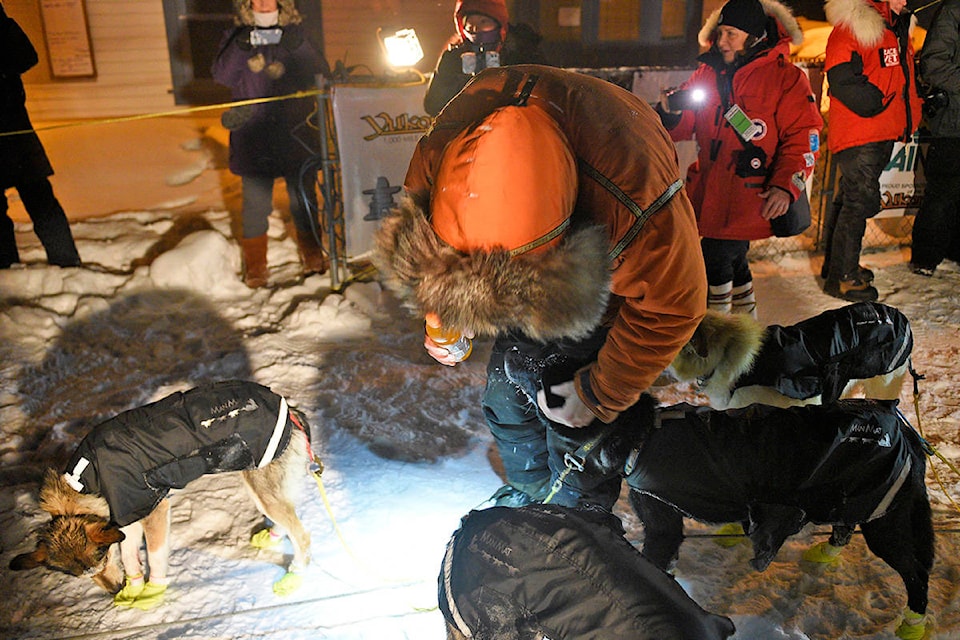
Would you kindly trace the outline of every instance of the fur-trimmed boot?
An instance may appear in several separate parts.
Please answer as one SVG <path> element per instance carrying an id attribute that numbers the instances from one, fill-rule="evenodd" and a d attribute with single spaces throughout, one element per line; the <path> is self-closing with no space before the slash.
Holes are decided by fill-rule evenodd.
<path id="1" fill-rule="evenodd" d="M 241 239 L 243 263 L 243 281 L 249 288 L 258 288 L 267 284 L 269 274 L 267 266 L 267 253 L 268 237 L 266 233 L 252 238 L 245 238 Z"/>
<path id="2" fill-rule="evenodd" d="M 721 313 L 730 313 L 732 309 L 732 296 L 733 283 L 731 281 L 720 285 L 709 285 L 708 294 L 708 308 Z"/>
<path id="3" fill-rule="evenodd" d="M 313 233 L 303 233 L 295 230 L 294 236 L 296 240 L 298 250 L 298 254 L 305 274 L 325 274 L 329 267 L 329 262 L 325 253 L 321 245 L 317 240 Z"/>
<path id="4" fill-rule="evenodd" d="M 732 305 L 731 309 L 733 313 L 739 313 L 750 314 L 752 317 L 757 318 L 757 307 L 752 280 L 744 284 L 733 287 L 731 293 L 732 301 Z"/>

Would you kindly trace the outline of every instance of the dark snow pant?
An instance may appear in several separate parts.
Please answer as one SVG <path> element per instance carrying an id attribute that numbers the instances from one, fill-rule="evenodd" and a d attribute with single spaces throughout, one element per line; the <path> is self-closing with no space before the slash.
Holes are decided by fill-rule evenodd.
<path id="1" fill-rule="evenodd" d="M 960 259 L 960 162 L 960 138 L 934 138 L 929 147 L 924 165 L 926 184 L 922 204 L 915 218 L 912 235 L 912 247 L 911 262 L 916 265 L 932 269 L 937 267 L 944 258 Z"/>
<path id="2" fill-rule="evenodd" d="M 269 176 L 242 176 L 242 218 L 244 238 L 254 238 L 267 233 L 269 225 L 268 218 L 273 209 L 273 190 L 275 179 Z M 306 195 L 309 205 L 304 200 L 300 187 L 300 177 L 296 175 L 289 175 L 284 177 L 290 204 L 290 214 L 298 234 L 302 237 L 311 236 L 317 223 L 311 220 L 311 216 L 316 216 L 317 208 L 317 199 L 315 187 L 311 184 L 307 189 Z"/>
<path id="3" fill-rule="evenodd" d="M 835 154 L 840 176 L 837 194 L 827 214 L 824 224 L 824 241 L 825 245 L 824 272 L 828 280 L 848 280 L 856 277 L 859 266 L 859 259 L 867 220 L 881 211 L 879 178 L 890 159 L 894 143 L 892 140 L 871 143 L 846 149 Z"/>
<path id="4" fill-rule="evenodd" d="M 524 356 L 538 360 L 561 355 L 570 374 L 565 380 L 572 379 L 573 372 L 594 359 L 606 337 L 607 329 L 603 328 L 582 341 L 563 341 L 552 343 L 539 343 L 517 334 L 500 335 L 495 341 L 487 368 L 487 382 L 482 404 L 484 415 L 498 448 L 509 485 L 526 493 L 536 501 L 541 501 L 551 493 L 551 485 L 565 470 L 565 453 L 576 451 L 590 435 L 594 425 L 580 429 L 556 428 L 542 413 L 536 404 L 516 385 L 507 378 L 504 363 L 504 354 L 511 348 L 518 348 Z M 562 486 L 550 499 L 550 503 L 569 507 L 591 505 L 610 510 L 619 497 L 620 477 L 591 477 L 587 473 L 567 473 Z M 576 439 L 562 434 L 575 432 Z"/>
<path id="5" fill-rule="evenodd" d="M 752 276 L 747 258 L 750 245 L 747 240 L 736 240 L 701 238 L 701 246 L 705 264 L 708 284 L 714 286 L 719 286 L 732 281 L 734 288 L 752 281 Z"/>
<path id="6" fill-rule="evenodd" d="M 44 177 L 37 180 L 16 185 L 17 192 L 33 224 L 34 231 L 45 250 L 49 264 L 59 266 L 77 266 L 81 263 L 64 210 L 55 196 L 50 181 Z M 8 268 L 13 264 L 19 262 L 19 255 L 16 244 L 13 222 L 8 214 L 8 203 L 5 193 L 0 193 L 0 268 Z"/>

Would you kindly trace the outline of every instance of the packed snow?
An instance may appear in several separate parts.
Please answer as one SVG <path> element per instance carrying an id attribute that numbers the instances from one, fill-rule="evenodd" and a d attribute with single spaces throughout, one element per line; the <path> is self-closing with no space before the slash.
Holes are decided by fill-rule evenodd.
<path id="1" fill-rule="evenodd" d="M 373 281 L 357 281 L 334 293 L 326 276 L 301 277 L 294 244 L 278 215 L 272 216 L 270 237 L 271 286 L 251 292 L 239 280 L 239 255 L 228 212 L 214 211 L 187 215 L 145 210 L 77 221 L 72 225 L 84 266 L 68 270 L 48 266 L 29 223 L 16 227 L 24 265 L 0 272 L 0 538 L 2 545 L 0 636 L 11 638 L 222 638 L 440 640 L 446 636 L 436 600 L 436 577 L 447 540 L 464 514 L 481 505 L 501 484 L 496 453 L 479 409 L 489 340 L 478 341 L 471 359 L 453 369 L 436 364 L 422 349 L 423 326 Z M 235 475 L 208 476 L 173 494 L 172 584 L 162 605 L 149 611 L 120 608 L 90 580 L 40 570 L 13 572 L 6 568 L 12 556 L 34 549 L 33 531 L 47 519 L 37 504 L 39 480 L 46 467 L 60 468 L 84 434 L 102 419 L 204 382 L 233 378 L 253 379 L 288 397 L 311 421 L 314 450 L 325 466 L 319 484 L 305 472 L 299 512 L 313 538 L 313 560 L 302 589 L 285 598 L 274 595 L 270 585 L 283 574 L 289 543 L 279 551 L 256 550 L 247 540 L 263 523 Z M 864 638 L 891 640 L 906 599 L 899 577 L 854 537 L 837 567 L 812 567 L 800 562 L 801 551 L 824 536 L 826 528 L 810 526 L 786 544 L 765 573 L 752 571 L 748 544 L 725 549 L 705 537 L 690 537 L 683 546 L 675 577 L 705 609 L 732 617 L 739 640 Z M 887 247 L 864 255 L 864 263 L 876 271 L 881 302 L 898 307 L 911 319 L 916 338 L 914 365 L 923 375 L 918 420 L 911 385 L 905 385 L 900 406 L 947 460 L 958 461 L 960 416 L 960 268 L 947 262 L 932 279 L 911 274 L 905 263 L 908 249 Z M 932 639 L 960 638 L 957 506 L 958 478 L 940 459 L 931 461 L 948 495 L 929 469 L 928 480 L 937 534 L 937 555 L 930 586 L 930 612 L 935 621 Z M 818 289 L 819 257 L 804 251 L 754 262 L 760 317 L 766 323 L 790 324 L 843 304 Z M 678 385 L 657 390 L 663 402 L 700 399 L 691 388 Z M 639 542 L 643 534 L 624 499 L 617 505 L 632 541 Z M 711 529 L 689 521 L 688 533 L 707 534 Z"/>

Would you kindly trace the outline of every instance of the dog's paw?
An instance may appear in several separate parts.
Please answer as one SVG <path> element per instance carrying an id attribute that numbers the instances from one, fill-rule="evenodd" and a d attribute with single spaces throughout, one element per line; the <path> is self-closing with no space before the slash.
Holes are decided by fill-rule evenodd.
<path id="1" fill-rule="evenodd" d="M 830 545 L 828 541 L 823 541 L 812 546 L 805 550 L 802 555 L 802 559 L 807 562 L 822 564 L 829 564 L 838 562 L 842 547 L 837 547 Z"/>
<path id="2" fill-rule="evenodd" d="M 118 606 L 130 606 L 135 599 L 143 592 L 145 586 L 142 575 L 135 579 L 131 579 L 130 576 L 126 576 L 124 586 L 114 597 L 114 603 Z"/>
<path id="3" fill-rule="evenodd" d="M 741 523 L 736 522 L 734 523 L 728 523 L 721 526 L 715 531 L 713 542 L 719 546 L 727 548 L 733 547 L 739 544 L 747 542 L 747 538 L 743 527 Z"/>
<path id="4" fill-rule="evenodd" d="M 138 595 L 131 599 L 120 601 L 115 597 L 114 601 L 115 605 L 135 608 L 146 611 L 154 608 L 162 604 L 166 590 L 168 585 L 155 583 L 151 582 L 147 582 L 142 588 Z"/>
<path id="5" fill-rule="evenodd" d="M 283 539 L 283 535 L 275 535 L 271 528 L 266 528 L 257 532 L 251 537 L 250 542 L 253 547 L 260 549 L 271 549 L 280 545 Z"/>
<path id="6" fill-rule="evenodd" d="M 928 624 L 927 616 L 923 614 L 918 614 L 907 608 L 904 611 L 902 620 L 895 633 L 897 637 L 903 640 L 926 640 L 931 637 L 932 631 L 932 624 Z"/>
<path id="7" fill-rule="evenodd" d="M 291 594 L 297 590 L 302 586 L 303 576 L 293 572 L 287 572 L 283 577 L 273 584 L 273 592 L 279 596 L 286 596 Z"/>

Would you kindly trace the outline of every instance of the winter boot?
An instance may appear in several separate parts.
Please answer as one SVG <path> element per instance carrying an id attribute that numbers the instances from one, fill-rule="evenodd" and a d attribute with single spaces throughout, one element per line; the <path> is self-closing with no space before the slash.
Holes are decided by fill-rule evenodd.
<path id="1" fill-rule="evenodd" d="M 708 308 L 723 313 L 730 313 L 732 309 L 733 285 L 732 281 L 719 285 L 709 285 L 708 298 Z"/>
<path id="2" fill-rule="evenodd" d="M 249 288 L 258 288 L 267 284 L 269 274 L 267 266 L 267 249 L 268 239 L 267 234 L 250 238 L 243 238 L 241 242 L 243 258 L 243 281 Z"/>
<path id="3" fill-rule="evenodd" d="M 732 305 L 731 307 L 732 313 L 742 313 L 751 315 L 754 319 L 758 318 L 756 307 L 757 307 L 755 297 L 752 280 L 747 283 L 733 287 L 731 292 L 732 300 Z"/>
<path id="4" fill-rule="evenodd" d="M 877 300 L 879 295 L 877 289 L 858 277 L 850 277 L 837 280 L 829 279 L 825 281 L 823 291 L 831 296 L 851 302 L 872 302 Z"/>
<path id="5" fill-rule="evenodd" d="M 322 274 L 326 273 L 329 267 L 329 262 L 325 254 L 321 245 L 312 232 L 303 232 L 297 231 L 295 234 L 298 250 L 298 254 L 305 274 Z"/>

